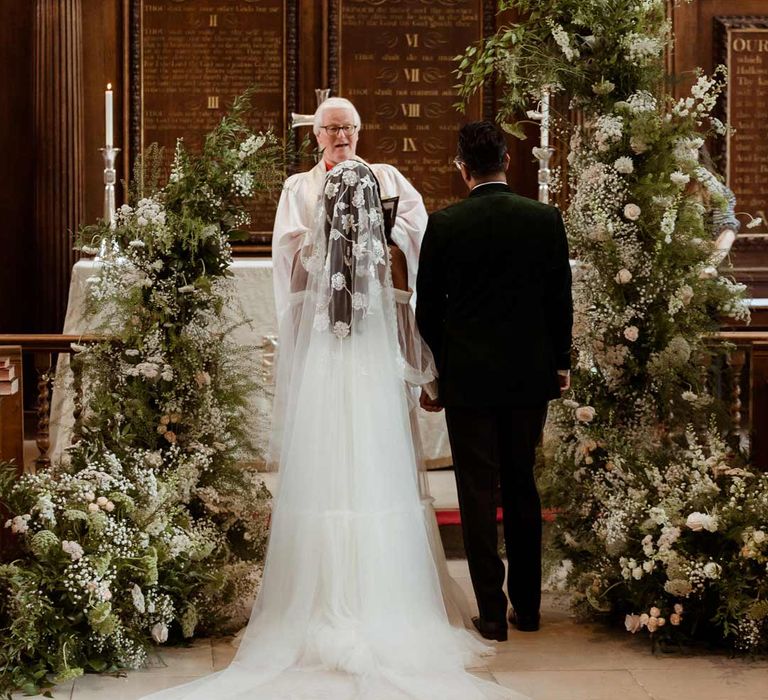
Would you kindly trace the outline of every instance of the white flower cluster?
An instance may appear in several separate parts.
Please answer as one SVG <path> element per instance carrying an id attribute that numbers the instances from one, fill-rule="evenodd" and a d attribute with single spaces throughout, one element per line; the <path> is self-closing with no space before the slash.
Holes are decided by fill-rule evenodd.
<path id="1" fill-rule="evenodd" d="M 656 59 L 660 56 L 663 49 L 663 41 L 658 37 L 645 35 L 634 32 L 630 32 L 623 38 L 623 44 L 627 51 L 629 61 L 635 65 L 640 66 L 644 65 Z"/>
<path id="2" fill-rule="evenodd" d="M 138 203 L 133 213 L 135 217 L 137 225 L 141 227 L 158 226 L 164 226 L 166 222 L 166 212 L 161 202 L 154 198 L 142 198 Z"/>
<path id="3" fill-rule="evenodd" d="M 580 56 L 580 53 L 577 47 L 572 44 L 570 36 L 560 24 L 550 21 L 551 32 L 553 37 L 568 61 L 572 61 Z"/>
<path id="4" fill-rule="evenodd" d="M 236 194 L 242 197 L 250 197 L 253 193 L 254 181 L 253 176 L 250 172 L 246 171 L 235 172 L 233 179 L 233 188 Z"/>
<path id="5" fill-rule="evenodd" d="M 241 143 L 238 153 L 239 160 L 244 160 L 259 151 L 268 139 L 264 134 L 260 133 L 258 135 L 252 134 Z"/>
<path id="6" fill-rule="evenodd" d="M 621 116 L 610 114 L 605 114 L 598 117 L 595 122 L 595 131 L 594 136 L 596 147 L 599 152 L 607 151 L 611 146 L 622 138 L 623 132 L 624 121 Z"/>

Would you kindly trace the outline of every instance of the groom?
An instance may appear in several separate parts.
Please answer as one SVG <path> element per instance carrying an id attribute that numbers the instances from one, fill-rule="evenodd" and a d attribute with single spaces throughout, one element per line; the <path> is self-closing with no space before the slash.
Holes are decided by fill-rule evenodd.
<path id="1" fill-rule="evenodd" d="M 509 568 L 507 591 L 513 609 L 508 620 L 521 631 L 538 631 L 541 581 L 541 507 L 534 476 L 535 451 L 541 436 L 549 402 L 569 386 L 572 314 L 571 281 L 567 240 L 559 210 L 512 193 L 504 175 L 510 162 L 503 133 L 491 122 L 474 122 L 460 129 L 456 164 L 470 192 L 468 198 L 430 215 L 422 246 L 418 268 L 416 316 L 420 331 L 435 355 L 439 373 L 439 397 L 434 402 L 422 395 L 422 408 L 433 411 L 445 408 L 458 492 L 466 554 L 480 615 L 473 623 L 484 638 L 507 640 L 507 599 L 503 590 L 505 567 L 498 553 L 496 515 L 498 503 L 503 507 L 503 529 Z"/>

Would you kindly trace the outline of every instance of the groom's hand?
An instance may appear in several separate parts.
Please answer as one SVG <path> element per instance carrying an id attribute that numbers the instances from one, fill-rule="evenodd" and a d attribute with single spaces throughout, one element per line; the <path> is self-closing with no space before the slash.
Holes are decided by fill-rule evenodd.
<path id="1" fill-rule="evenodd" d="M 558 371 L 558 377 L 559 385 L 561 393 L 567 391 L 570 387 L 570 372 Z"/>
<path id="2" fill-rule="evenodd" d="M 422 409 L 429 412 L 439 412 L 444 408 L 439 401 L 439 399 L 431 399 L 425 390 L 422 389 L 419 402 Z"/>

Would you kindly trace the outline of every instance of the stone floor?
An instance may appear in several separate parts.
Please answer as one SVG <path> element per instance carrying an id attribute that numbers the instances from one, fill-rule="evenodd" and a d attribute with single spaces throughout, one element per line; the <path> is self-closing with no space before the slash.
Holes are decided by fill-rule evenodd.
<path id="1" fill-rule="evenodd" d="M 753 661 L 714 655 L 681 656 L 677 655 L 653 656 L 645 638 L 589 624 L 576 624 L 561 601 L 552 595 L 545 595 L 542 629 L 534 634 L 511 631 L 509 641 L 497 645 L 497 652 L 484 667 L 473 669 L 473 673 L 512 688 L 538 700 L 768 700 L 768 659 Z M 53 697 L 57 700 L 133 700 L 153 691 L 176 685 L 225 667 L 236 650 L 229 639 L 200 640 L 189 649 L 161 649 L 149 668 L 119 677 L 90 675 L 56 688 Z M 466 590 L 471 594 L 466 561 L 449 561 L 451 572 Z"/>

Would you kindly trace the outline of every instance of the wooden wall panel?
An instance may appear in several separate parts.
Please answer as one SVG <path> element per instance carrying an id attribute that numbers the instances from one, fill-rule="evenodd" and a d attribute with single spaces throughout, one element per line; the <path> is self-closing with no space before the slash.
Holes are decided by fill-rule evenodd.
<path id="1" fill-rule="evenodd" d="M 34 286 L 31 282 L 31 262 L 34 258 L 33 201 L 33 166 L 32 71 L 31 57 L 32 53 L 34 16 L 34 3 L 16 0 L 0 0 L 0 83 L 3 95 L 0 101 L 0 152 L 2 156 L 0 168 L 0 333 L 34 331 L 34 321 L 30 301 L 34 294 Z"/>

